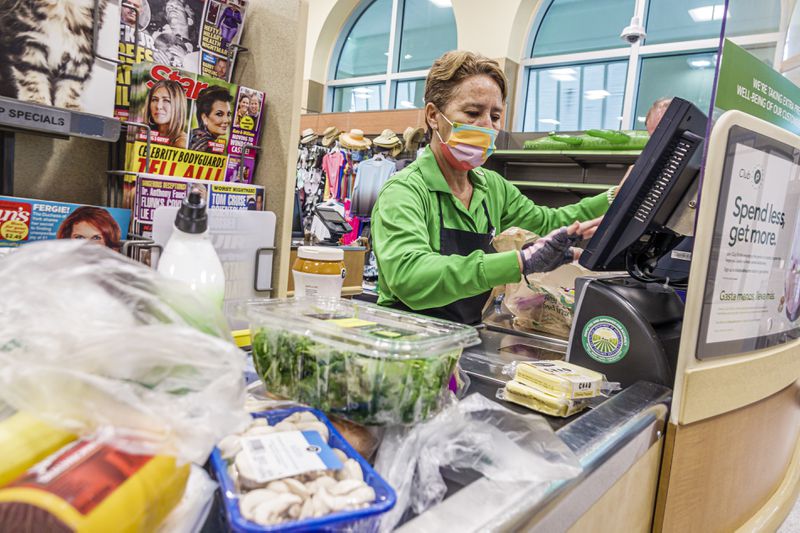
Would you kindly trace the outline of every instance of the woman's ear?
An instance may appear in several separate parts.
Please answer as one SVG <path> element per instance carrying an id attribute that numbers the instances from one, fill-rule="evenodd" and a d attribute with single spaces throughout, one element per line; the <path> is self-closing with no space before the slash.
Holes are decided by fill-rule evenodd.
<path id="1" fill-rule="evenodd" d="M 433 103 L 429 102 L 425 106 L 424 113 L 425 117 L 426 125 L 430 130 L 437 130 L 438 126 L 437 117 L 438 111 L 436 107 Z"/>

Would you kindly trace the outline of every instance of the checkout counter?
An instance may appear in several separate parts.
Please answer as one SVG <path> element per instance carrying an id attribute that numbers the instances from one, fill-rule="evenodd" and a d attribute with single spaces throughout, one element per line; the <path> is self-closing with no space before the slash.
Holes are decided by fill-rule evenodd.
<path id="1" fill-rule="evenodd" d="M 498 320 L 480 330 L 482 344 L 464 352 L 461 363 L 472 380 L 470 391 L 492 397 L 506 379 L 501 366 L 516 359 L 561 358 L 592 368 L 623 384 L 623 390 L 593 409 L 565 420 L 548 418 L 558 434 L 577 455 L 585 469 L 579 478 L 545 487 L 491 483 L 483 478 L 453 490 L 443 502 L 405 523 L 399 531 L 776 531 L 794 504 L 800 487 L 800 329 L 796 324 L 800 310 L 800 225 L 800 137 L 738 111 L 728 111 L 716 123 L 710 138 L 698 210 L 698 172 L 704 150 L 705 122 L 688 126 L 700 111 L 674 103 L 611 209 L 581 262 L 595 270 L 627 270 L 629 274 L 578 280 L 572 330 L 567 341 L 515 331 Z M 694 237 L 693 252 L 671 253 L 685 237 Z M 782 230 L 763 236 L 770 224 Z M 664 264 L 664 258 L 682 260 L 683 264 Z"/>
<path id="2" fill-rule="evenodd" d="M 594 408 L 565 419 L 545 418 L 580 461 L 584 471 L 574 479 L 541 485 L 491 481 L 478 476 L 470 480 L 445 478 L 449 489 L 444 500 L 418 516 L 405 516 L 399 532 L 480 531 L 607 531 L 644 532 L 775 531 L 793 506 L 800 488 L 800 326 L 800 210 L 800 137 L 735 110 L 720 116 L 708 141 L 706 165 L 702 185 L 697 178 L 705 146 L 705 117 L 688 103 L 676 98 L 581 259 L 584 266 L 610 274 L 578 279 L 572 329 L 567 340 L 513 330 L 511 317 L 500 314 L 479 329 L 481 344 L 463 351 L 461 365 L 472 381 L 467 392 L 492 398 L 506 380 L 501 367 L 517 359 L 564 359 L 600 371 L 624 388 Z M 753 247 L 738 249 L 744 232 L 766 242 L 772 253 Z M 757 200 L 768 205 L 766 213 L 742 206 L 745 199 L 752 206 Z M 769 224 L 783 228 L 772 237 L 760 235 Z M 693 251 L 680 250 L 682 240 L 693 236 Z M 730 228 L 750 216 L 748 230 Z M 525 409 L 502 401 L 512 410 Z"/>

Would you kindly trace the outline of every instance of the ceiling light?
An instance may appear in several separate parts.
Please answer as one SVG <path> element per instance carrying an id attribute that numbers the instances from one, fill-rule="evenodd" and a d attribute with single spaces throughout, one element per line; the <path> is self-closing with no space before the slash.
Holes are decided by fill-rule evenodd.
<path id="1" fill-rule="evenodd" d="M 713 64 L 710 60 L 706 59 L 692 59 L 688 61 L 691 67 L 700 69 L 709 67 Z"/>
<path id="2" fill-rule="evenodd" d="M 399 108 L 413 109 L 417 107 L 412 102 L 405 100 L 404 100 L 399 103 Z"/>
<path id="3" fill-rule="evenodd" d="M 360 95 L 368 95 L 372 93 L 373 92 L 371 88 L 365 87 L 357 87 L 352 90 L 353 94 Z"/>
<path id="4" fill-rule="evenodd" d="M 385 54 L 384 55 L 388 57 L 389 53 L 388 51 L 383 53 Z"/>
<path id="5" fill-rule="evenodd" d="M 557 81 L 575 81 L 577 72 L 572 68 L 558 68 L 554 69 L 550 69 L 547 71 L 551 78 Z"/>
<path id="6" fill-rule="evenodd" d="M 707 5 L 687 10 L 690 16 L 694 22 L 708 22 L 714 20 L 721 20 L 725 11 L 725 4 L 717 4 L 713 5 Z M 730 18 L 730 11 L 729 9 L 726 16 Z"/>
<path id="7" fill-rule="evenodd" d="M 452 0 L 430 0 L 431 3 L 437 7 L 442 8 L 451 8 L 452 6 Z"/>
<path id="8" fill-rule="evenodd" d="M 642 116 L 638 116 L 637 119 L 638 122 L 645 123 L 646 121 L 646 117 Z"/>
<path id="9" fill-rule="evenodd" d="M 410 54 L 405 54 L 404 57 L 404 59 L 408 60 L 412 58 L 413 56 Z"/>
<path id="10" fill-rule="evenodd" d="M 611 93 L 605 90 L 586 90 L 584 93 L 585 98 L 589 100 L 599 100 L 608 97 Z"/>
<path id="11" fill-rule="evenodd" d="M 370 95 L 369 94 L 359 93 L 355 93 L 354 96 L 355 98 L 364 99 L 369 99 L 370 97 Z"/>
<path id="12" fill-rule="evenodd" d="M 546 118 L 544 119 L 540 119 L 539 122 L 545 124 L 559 125 L 560 121 L 550 118 Z"/>

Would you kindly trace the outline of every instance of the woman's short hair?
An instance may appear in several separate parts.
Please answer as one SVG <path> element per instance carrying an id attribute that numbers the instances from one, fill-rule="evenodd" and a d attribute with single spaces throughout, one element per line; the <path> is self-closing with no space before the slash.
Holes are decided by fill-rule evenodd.
<path id="1" fill-rule="evenodd" d="M 462 81 L 470 77 L 478 75 L 486 75 L 496 82 L 501 92 L 503 103 L 507 97 L 507 79 L 500 66 L 495 60 L 467 51 L 451 51 L 445 53 L 435 61 L 431 67 L 426 80 L 425 95 L 425 102 L 433 103 L 439 110 L 443 109 L 452 98 L 455 91 Z"/>
<path id="2" fill-rule="evenodd" d="M 227 88 L 217 85 L 210 85 L 199 92 L 196 102 L 196 115 L 199 128 L 203 126 L 202 115 L 210 115 L 214 102 L 221 101 L 231 103 L 232 99 L 230 92 Z"/>
<path id="3" fill-rule="evenodd" d="M 186 131 L 185 122 L 187 114 L 187 101 L 185 93 L 179 82 L 167 79 L 163 79 L 154 83 L 147 95 L 145 116 L 148 124 L 154 124 L 151 109 L 151 102 L 153 94 L 160 88 L 166 89 L 170 97 L 172 105 L 172 109 L 167 136 L 172 144 Z"/>
<path id="4" fill-rule="evenodd" d="M 106 246 L 119 251 L 121 244 L 121 231 L 119 225 L 107 210 L 98 207 L 90 206 L 81 206 L 66 217 L 57 230 L 57 239 L 67 239 L 71 238 L 74 226 L 79 223 L 86 222 L 97 228 L 102 235 Z"/>

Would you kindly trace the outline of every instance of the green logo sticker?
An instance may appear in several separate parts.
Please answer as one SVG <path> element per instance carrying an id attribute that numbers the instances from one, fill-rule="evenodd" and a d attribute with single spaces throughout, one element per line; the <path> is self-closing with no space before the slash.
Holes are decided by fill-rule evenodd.
<path id="1" fill-rule="evenodd" d="M 591 358 L 601 363 L 608 364 L 618 362 L 627 355 L 630 345 L 630 341 L 628 331 L 620 321 L 610 316 L 599 316 L 590 320 L 584 327 L 582 333 L 582 342 L 584 349 Z"/>

